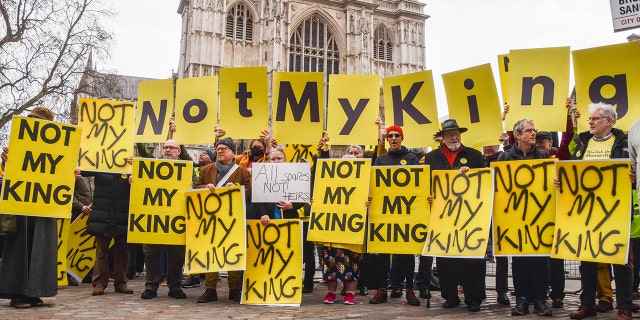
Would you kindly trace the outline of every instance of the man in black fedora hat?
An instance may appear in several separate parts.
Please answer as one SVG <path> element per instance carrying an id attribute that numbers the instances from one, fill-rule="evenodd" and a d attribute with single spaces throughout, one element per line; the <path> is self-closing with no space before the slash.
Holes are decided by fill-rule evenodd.
<path id="1" fill-rule="evenodd" d="M 436 263 L 440 279 L 441 294 L 445 301 L 442 307 L 451 308 L 460 305 L 457 289 L 457 284 L 462 284 L 464 292 L 465 302 L 468 310 L 472 312 L 479 312 L 484 292 L 484 281 L 486 269 L 486 261 L 482 258 L 477 259 L 459 258 L 447 258 L 437 257 Z M 428 153 L 425 157 L 425 165 L 430 165 L 431 170 L 441 170 L 460 169 L 463 173 L 472 168 L 484 168 L 483 155 L 477 150 L 463 146 L 461 142 L 461 134 L 467 131 L 467 128 L 460 127 L 454 119 L 447 119 L 442 124 L 442 129 L 436 133 L 436 137 L 441 137 L 442 141 L 440 147 Z M 421 257 L 421 263 L 431 264 L 429 257 Z"/>

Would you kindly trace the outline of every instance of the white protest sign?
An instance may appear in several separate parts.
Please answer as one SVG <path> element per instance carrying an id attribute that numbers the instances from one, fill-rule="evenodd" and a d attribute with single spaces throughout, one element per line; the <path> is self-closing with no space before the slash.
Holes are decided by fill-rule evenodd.
<path id="1" fill-rule="evenodd" d="M 310 185 L 311 177 L 310 168 L 308 163 L 254 163 L 252 169 L 252 202 L 277 202 L 281 200 L 291 202 L 309 202 L 310 198 Z"/>

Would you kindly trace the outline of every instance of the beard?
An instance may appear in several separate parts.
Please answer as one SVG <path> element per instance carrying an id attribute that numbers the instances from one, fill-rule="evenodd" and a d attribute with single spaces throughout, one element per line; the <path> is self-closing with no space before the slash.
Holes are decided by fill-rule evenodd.
<path id="1" fill-rule="evenodd" d="M 457 142 L 453 143 L 454 142 L 448 142 L 450 143 L 444 142 L 445 146 L 451 151 L 457 151 L 461 146 L 461 142 Z"/>

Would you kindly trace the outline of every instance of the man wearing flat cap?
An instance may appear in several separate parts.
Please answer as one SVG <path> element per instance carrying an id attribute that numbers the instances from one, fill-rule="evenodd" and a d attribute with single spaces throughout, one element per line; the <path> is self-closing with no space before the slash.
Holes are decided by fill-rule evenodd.
<path id="1" fill-rule="evenodd" d="M 446 309 L 460 306 L 457 289 L 458 283 L 463 286 L 465 301 L 468 310 L 472 312 L 479 311 L 484 293 L 484 281 L 486 270 L 486 263 L 484 259 L 451 258 L 437 257 L 436 262 L 440 280 L 441 294 L 445 301 L 443 305 Z M 442 129 L 436 133 L 436 137 L 442 137 L 442 142 L 439 148 L 428 153 L 425 157 L 425 165 L 430 165 L 431 171 L 458 169 L 464 173 L 471 168 L 484 168 L 482 153 L 472 148 L 465 147 L 461 142 L 461 134 L 468 130 L 459 126 L 455 119 L 447 119 L 442 124 Z"/>
<path id="2" fill-rule="evenodd" d="M 248 204 L 251 197 L 251 174 L 244 168 L 237 165 L 234 158 L 236 150 L 235 144 L 231 138 L 225 138 L 218 141 L 215 148 L 216 156 L 216 161 L 201 168 L 198 180 L 195 184 L 195 188 L 208 188 L 213 192 L 216 188 L 227 187 L 231 187 L 237 184 L 245 187 L 245 203 Z M 205 284 L 206 290 L 198 299 L 198 303 L 205 303 L 219 300 L 216 289 L 219 272 L 205 273 Z M 235 301 L 239 302 L 241 298 L 242 278 L 242 271 L 228 271 L 229 299 Z"/>

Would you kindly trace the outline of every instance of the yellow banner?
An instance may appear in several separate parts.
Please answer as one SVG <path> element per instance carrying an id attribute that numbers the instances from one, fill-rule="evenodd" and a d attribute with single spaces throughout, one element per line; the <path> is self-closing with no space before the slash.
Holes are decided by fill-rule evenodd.
<path id="1" fill-rule="evenodd" d="M 430 256 L 438 256 L 484 258 L 486 251 L 490 229 L 491 215 L 493 210 L 492 206 L 493 190 L 493 171 L 487 167 L 480 169 L 472 169 L 463 174 L 458 170 L 433 170 L 432 175 L 432 212 L 429 222 L 429 233 L 422 254 Z"/>
<path id="2" fill-rule="evenodd" d="M 66 256 L 68 245 L 70 223 L 70 219 L 57 219 L 57 231 L 58 239 L 57 254 L 57 274 L 58 286 L 68 286 L 67 269 L 67 263 Z"/>
<path id="3" fill-rule="evenodd" d="M 169 129 L 169 120 L 172 115 L 174 109 L 173 100 L 174 96 L 173 87 L 173 79 L 167 79 L 165 80 L 157 80 L 140 82 L 138 86 L 138 99 L 135 119 L 135 132 L 134 141 L 137 143 L 161 143 L 167 140 Z M 189 130 L 185 128 L 182 130 Z"/>
<path id="4" fill-rule="evenodd" d="M 473 135 L 465 135 L 464 142 L 465 146 L 471 147 L 480 150 L 484 146 L 495 145 L 499 144 L 498 138 L 502 132 L 501 107 L 490 63 L 441 75 L 446 93 L 450 119 L 455 119 L 460 126 L 468 128 Z"/>
<path id="5" fill-rule="evenodd" d="M 494 169 L 495 179 L 494 183 L 493 220 L 494 218 L 493 232 L 494 252 L 497 256 L 512 255 L 550 255 L 554 229 L 556 194 L 553 182 L 554 174 L 554 159 L 549 159 L 492 162 L 490 167 Z"/>
<path id="6" fill-rule="evenodd" d="M 631 206 L 631 184 L 629 180 L 630 166 L 630 160 L 585 161 L 561 161 L 556 164 L 556 175 L 560 183 L 557 189 L 557 203 L 556 226 L 551 257 L 565 259 L 596 262 L 610 264 L 626 264 L 628 255 L 628 244 L 630 236 Z"/>
<path id="7" fill-rule="evenodd" d="M 173 138 L 183 144 L 213 144 L 215 141 L 214 129 L 217 122 L 218 114 L 218 76 L 207 76 L 205 77 L 184 78 L 176 80 L 175 121 L 177 130 L 173 134 Z"/>
<path id="8" fill-rule="evenodd" d="M 425 147 L 430 146 L 435 147 L 439 144 L 431 138 L 435 132 L 439 130 L 437 108 L 432 71 L 428 70 L 404 75 L 382 78 L 383 85 L 385 125 L 388 127 L 395 125 L 401 126 L 405 135 L 403 145 L 411 147 Z"/>
<path id="9" fill-rule="evenodd" d="M 589 104 L 601 102 L 613 105 L 617 112 L 618 120 L 614 126 L 626 131 L 634 121 L 640 118 L 640 108 L 636 107 L 640 104 L 640 90 L 636 89 L 640 86 L 640 64 L 636 63 L 640 60 L 640 44 L 637 40 L 625 43 L 573 51 L 572 53 L 576 85 L 577 107 L 581 114 L 578 123 L 578 132 L 590 130 L 587 120 L 589 114 L 587 108 Z"/>
<path id="10" fill-rule="evenodd" d="M 428 201 L 428 192 L 424 191 L 430 189 L 430 166 L 376 166 L 371 169 L 370 184 L 370 194 L 371 200 L 369 208 L 369 220 L 367 253 L 421 254 L 427 236 L 427 224 L 429 220 L 430 208 Z"/>
<path id="11" fill-rule="evenodd" d="M 507 102 L 508 92 L 509 65 L 509 55 L 507 54 L 497 55 L 498 60 L 498 64 L 499 76 L 501 87 L 501 97 L 503 103 Z"/>
<path id="12" fill-rule="evenodd" d="M 278 219 L 264 227 L 260 221 L 248 221 L 246 226 L 247 232 L 247 267 L 244 273 L 242 304 L 283 305 L 299 306 L 302 299 L 302 225 L 298 219 L 284 220 Z"/>
<path id="13" fill-rule="evenodd" d="M 94 267 L 96 255 L 96 246 L 95 237 L 87 233 L 87 227 L 88 215 L 82 214 L 72 222 L 69 227 L 66 255 L 66 265 L 68 275 L 74 278 L 80 283 Z"/>
<path id="14" fill-rule="evenodd" d="M 160 160 L 141 158 L 133 158 L 133 164 L 128 231 L 128 243 L 185 245 L 185 191 L 191 187 L 193 167 L 193 161 Z"/>
<path id="15" fill-rule="evenodd" d="M 510 109 L 506 116 L 506 126 L 508 130 L 512 130 L 514 124 L 519 120 L 526 118 L 534 120 L 538 129 L 548 131 L 565 131 L 567 111 L 565 105 L 566 99 L 569 93 L 570 47 L 558 47 L 553 48 L 512 50 L 509 55 L 508 102 Z"/>
<path id="16" fill-rule="evenodd" d="M 311 215 L 309 223 L 308 241 L 334 242 L 339 238 L 341 243 L 356 244 L 363 244 L 364 240 L 367 209 L 365 205 L 368 197 L 371 162 L 370 159 L 341 159 L 337 160 L 319 159 L 316 169 L 314 188 L 314 198 L 311 209 Z"/>
<path id="17" fill-rule="evenodd" d="M 185 205 L 187 234 L 186 239 L 186 251 L 184 272 L 188 274 L 222 271 L 244 270 L 246 265 L 246 220 L 245 195 L 243 185 L 229 188 L 216 188 L 215 193 L 207 189 L 192 189 L 185 193 L 186 200 Z"/>
<path id="18" fill-rule="evenodd" d="M 299 158 L 303 158 L 307 160 L 312 168 L 314 167 L 316 162 L 317 156 L 317 143 L 315 144 L 285 144 L 283 149 L 288 162 L 296 162 Z M 321 136 L 319 134 L 318 139 L 319 140 Z"/>
<path id="19" fill-rule="evenodd" d="M 273 102 L 272 119 L 273 135 L 279 143 L 284 144 L 300 143 L 316 145 L 323 130 L 324 114 L 324 73 L 320 72 L 275 72 L 273 78 Z"/>
<path id="20" fill-rule="evenodd" d="M 125 173 L 131 172 L 131 166 L 126 160 L 133 155 L 133 137 L 134 103 L 130 102 L 87 98 L 80 98 L 78 110 L 78 124 L 82 129 L 83 134 L 80 143 L 79 167 L 83 170 L 90 171 Z"/>
<path id="21" fill-rule="evenodd" d="M 363 144 L 371 143 L 373 137 L 377 136 L 377 126 L 375 122 L 379 114 L 380 106 L 380 79 L 379 75 L 360 75 L 330 74 L 329 79 L 327 130 L 331 138 L 331 143 L 335 145 L 340 145 Z"/>
<path id="22" fill-rule="evenodd" d="M 225 130 L 227 135 L 236 139 L 254 139 L 259 137 L 262 131 L 268 128 L 269 111 L 267 67 L 246 67 L 244 68 L 220 68 L 220 121 L 221 125 Z"/>
<path id="23" fill-rule="evenodd" d="M 74 170 L 77 166 L 78 154 L 81 132 L 80 127 L 33 118 L 13 116 L 9 143 L 10 153 L 9 159 L 5 164 L 5 172 L 0 203 L 0 212 L 21 215 L 57 218 L 70 218 L 75 182 Z"/>

